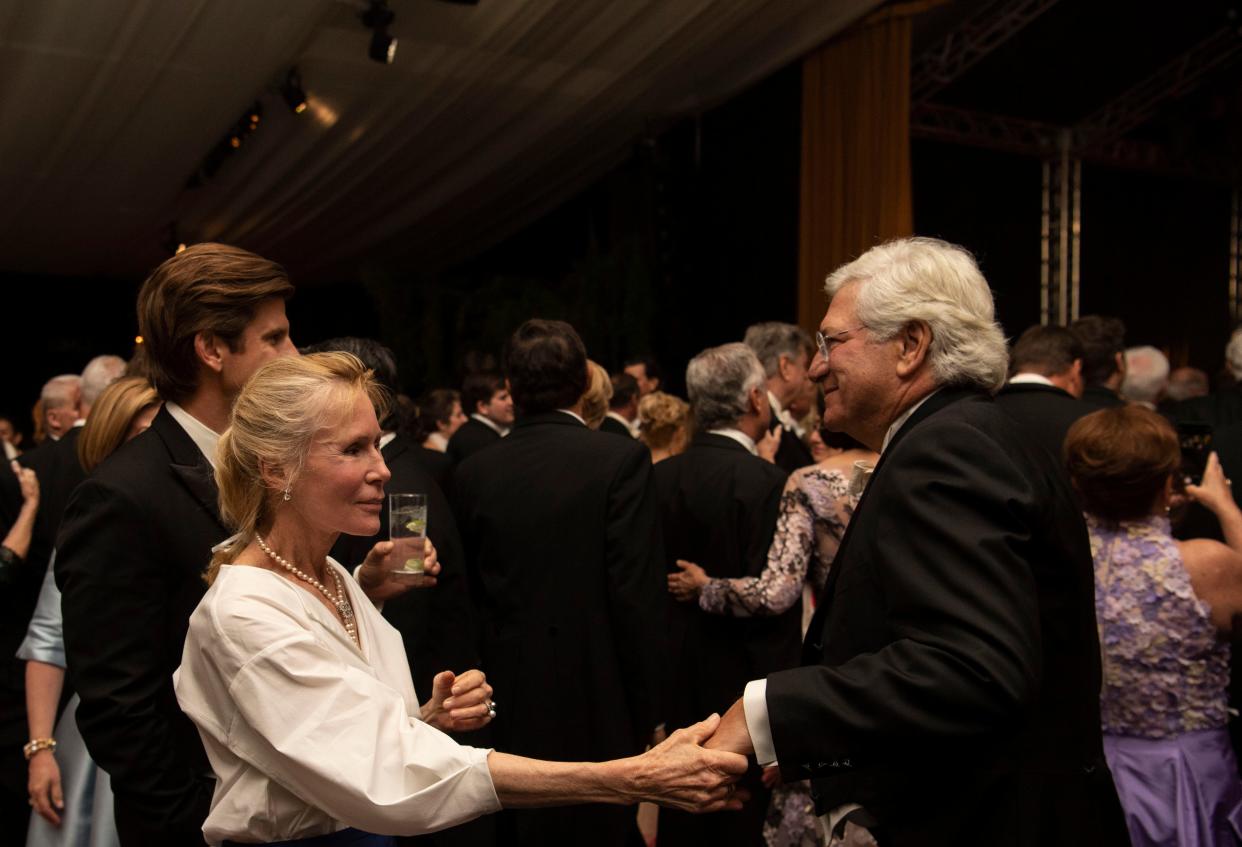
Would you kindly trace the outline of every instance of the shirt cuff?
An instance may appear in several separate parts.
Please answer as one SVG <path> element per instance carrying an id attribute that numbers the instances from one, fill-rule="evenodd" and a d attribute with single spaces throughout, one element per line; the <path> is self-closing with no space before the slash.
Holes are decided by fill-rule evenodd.
<path id="1" fill-rule="evenodd" d="M 763 768 L 777 763 L 768 716 L 766 700 L 766 678 L 749 682 L 744 690 L 743 701 L 744 715 L 758 764 Z"/>

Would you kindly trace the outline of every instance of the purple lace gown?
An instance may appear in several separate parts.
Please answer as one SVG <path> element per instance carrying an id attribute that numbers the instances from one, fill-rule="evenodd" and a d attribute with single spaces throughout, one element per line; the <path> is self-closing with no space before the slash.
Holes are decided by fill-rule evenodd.
<path id="1" fill-rule="evenodd" d="M 778 614 L 792 607 L 808 583 L 817 594 L 824 585 L 846 527 L 858 500 L 849 495 L 849 480 L 839 471 L 810 466 L 792 473 L 783 492 L 777 524 L 765 569 L 758 577 L 711 580 L 700 592 L 699 607 L 710 613 L 742 617 Z M 824 842 L 807 781 L 780 785 L 773 793 L 763 833 L 769 847 L 816 847 Z"/>
<path id="2" fill-rule="evenodd" d="M 1196 597 L 1166 517 L 1109 525 L 1087 516 L 1096 577 L 1096 601 L 1104 674 L 1101 708 L 1105 750 L 1135 847 L 1150 845 L 1235 845 L 1242 836 L 1242 785 L 1226 728 L 1230 646 L 1218 639 L 1207 605 Z"/>

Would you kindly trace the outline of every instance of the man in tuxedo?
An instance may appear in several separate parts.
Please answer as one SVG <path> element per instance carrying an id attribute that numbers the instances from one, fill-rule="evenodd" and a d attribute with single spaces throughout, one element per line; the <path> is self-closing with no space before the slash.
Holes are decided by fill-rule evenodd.
<path id="1" fill-rule="evenodd" d="M 599 761 L 641 753 L 659 720 L 659 693 L 666 597 L 664 561 L 649 453 L 639 442 L 591 431 L 582 420 L 579 403 L 588 382 L 587 354 L 576 330 L 561 321 L 529 320 L 517 329 L 506 346 L 505 362 L 519 416 L 512 434 L 457 466 L 454 502 L 483 629 L 483 663 L 503 705 L 493 726 L 497 749 L 520 755 L 557 760 Z M 506 811 L 500 814 L 501 843 L 514 846 L 564 844 L 625 845 L 638 839 L 632 808 L 595 805 L 562 809 Z"/>
<path id="2" fill-rule="evenodd" d="M 1081 345 L 1071 331 L 1064 327 L 1036 325 L 1027 329 L 1012 346 L 1009 359 L 1010 378 L 996 396 L 996 404 L 1010 414 L 1031 440 L 1042 445 L 1061 464 L 1061 449 L 1069 426 L 1093 409 L 1079 400 L 1084 387 L 1082 376 L 1083 354 Z"/>
<path id="3" fill-rule="evenodd" d="M 637 437 L 637 426 L 639 393 L 638 382 L 632 375 L 623 372 L 611 375 L 613 393 L 609 403 L 609 409 L 598 431 L 606 432 L 631 438 Z"/>
<path id="4" fill-rule="evenodd" d="M 814 463 L 810 452 L 802 440 L 799 422 L 790 414 L 789 407 L 808 393 L 809 383 L 808 370 L 813 348 L 810 336 L 797 325 L 778 322 L 765 322 L 750 326 L 745 333 L 744 341 L 755 353 L 764 368 L 766 379 L 767 397 L 771 407 L 770 428 L 783 427 L 775 458 L 776 463 L 788 473 Z"/>
<path id="5" fill-rule="evenodd" d="M 747 344 L 733 343 L 705 350 L 689 363 L 685 380 L 698 432 L 686 451 L 654 466 L 669 571 L 679 559 L 700 564 L 711 578 L 757 577 L 766 565 L 787 472 L 757 456 L 755 444 L 767 430 L 769 407 L 763 367 Z M 669 614 L 665 722 L 671 728 L 687 726 L 706 714 L 721 713 L 738 698 L 748 681 L 799 664 L 801 602 L 776 617 L 742 618 L 706 613 L 692 600 L 670 604 Z M 756 768 L 744 783 L 752 796 L 742 811 L 699 816 L 667 809 L 660 813 L 659 838 L 661 845 L 753 845 L 761 842 L 769 795 Z"/>
<path id="6" fill-rule="evenodd" d="M 901 239 L 874 248 L 827 278 L 830 306 L 820 326 L 811 374 L 825 389 L 824 424 L 881 451 L 881 457 L 845 535 L 806 637 L 802 667 L 753 681 L 726 715 L 713 740 L 717 746 L 756 753 L 760 764 L 778 762 L 785 779 L 811 778 L 817 805 L 835 839 L 857 837 L 861 827 L 883 847 L 907 845 L 1128 844 L 1127 834 L 1103 754 L 1099 721 L 1100 656 L 1095 623 L 1093 569 L 1085 525 L 1064 478 L 1048 452 L 1035 446 L 989 396 L 1004 380 L 1007 353 L 987 283 L 966 250 L 932 239 Z"/>
<path id="7" fill-rule="evenodd" d="M 1125 404 L 1119 393 L 1125 377 L 1125 325 L 1119 318 L 1089 315 L 1078 319 L 1069 326 L 1081 345 L 1083 352 L 1083 372 L 1084 390 L 1080 399 L 1093 411 Z"/>
<path id="8" fill-rule="evenodd" d="M 461 394 L 462 409 L 469 413 L 469 419 L 457 429 L 448 442 L 447 453 L 454 464 L 459 463 L 475 453 L 500 441 L 507 434 L 514 421 L 514 405 L 508 385 L 500 375 L 489 373 L 478 373 L 465 377 Z"/>

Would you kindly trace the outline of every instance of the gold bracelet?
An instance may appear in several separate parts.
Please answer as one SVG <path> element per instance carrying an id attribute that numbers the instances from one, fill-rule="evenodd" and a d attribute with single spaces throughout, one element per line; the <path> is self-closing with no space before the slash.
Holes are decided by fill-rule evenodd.
<path id="1" fill-rule="evenodd" d="M 43 750 L 49 750 L 54 752 L 57 746 L 57 742 L 54 738 L 49 737 L 45 738 L 35 738 L 26 743 L 23 747 L 23 752 L 26 760 L 29 761 L 34 755 Z"/>

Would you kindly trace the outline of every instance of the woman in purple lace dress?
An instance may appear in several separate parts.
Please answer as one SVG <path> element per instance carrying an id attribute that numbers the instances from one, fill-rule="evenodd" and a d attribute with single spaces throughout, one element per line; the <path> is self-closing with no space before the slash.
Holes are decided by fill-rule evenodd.
<path id="1" fill-rule="evenodd" d="M 815 597 L 823 587 L 861 490 L 851 491 L 857 462 L 873 466 L 879 456 L 845 434 L 820 432 L 829 457 L 791 474 L 784 488 L 776 528 L 764 571 L 757 577 L 712 580 L 699 565 L 679 560 L 680 573 L 669 575 L 669 589 L 679 601 L 696 598 L 701 609 L 710 613 L 740 617 L 777 615 L 791 608 L 807 587 Z M 763 833 L 769 847 L 816 847 L 824 842 L 806 781 L 775 787 Z M 779 776 L 775 767 L 765 772 L 765 782 L 774 787 Z M 804 608 L 803 632 L 811 611 L 809 602 Z"/>
<path id="2" fill-rule="evenodd" d="M 1105 750 L 1134 845 L 1236 845 L 1242 836 L 1242 784 L 1226 727 L 1230 648 L 1227 640 L 1233 615 L 1242 611 L 1242 517 L 1213 453 L 1200 486 L 1187 485 L 1187 494 L 1217 514 L 1228 544 L 1206 539 L 1178 541 L 1171 536 L 1167 511 L 1181 463 L 1177 434 L 1163 417 L 1132 404 L 1096 412 L 1076 422 L 1067 435 L 1064 449 L 1070 474 L 1085 506 L 1095 569 L 1097 614 L 1103 662 L 1101 710 Z"/>

